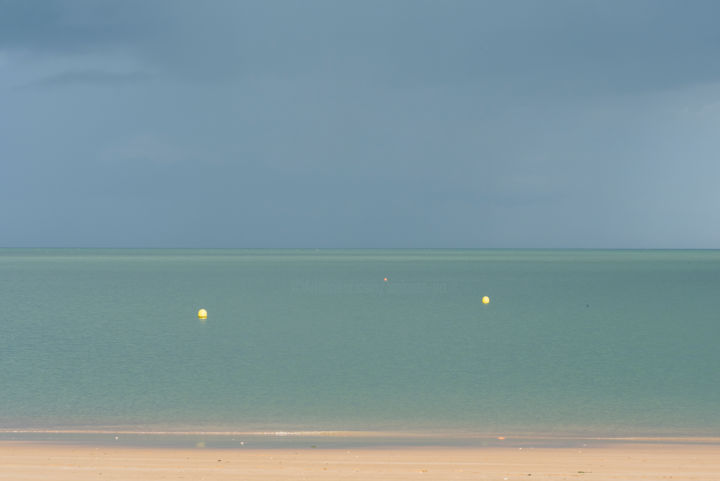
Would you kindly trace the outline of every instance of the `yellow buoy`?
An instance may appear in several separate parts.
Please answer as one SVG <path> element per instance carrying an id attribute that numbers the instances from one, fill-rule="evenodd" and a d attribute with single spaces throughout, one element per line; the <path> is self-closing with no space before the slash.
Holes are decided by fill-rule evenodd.
<path id="1" fill-rule="evenodd" d="M 485 304 L 489 304 L 490 300 L 491 299 L 487 296 L 484 296 L 482 299 L 482 303 Z"/>
<path id="2" fill-rule="evenodd" d="M 204 309 L 200 309 L 198 312 L 198 318 L 203 319 L 207 319 L 207 311 Z"/>

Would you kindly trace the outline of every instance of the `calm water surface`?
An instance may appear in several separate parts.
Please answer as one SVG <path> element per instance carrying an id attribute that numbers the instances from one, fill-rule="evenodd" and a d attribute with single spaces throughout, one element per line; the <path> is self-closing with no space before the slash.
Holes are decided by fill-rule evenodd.
<path id="1" fill-rule="evenodd" d="M 0 250 L 0 428 L 29 428 L 126 426 L 159 429 L 243 429 L 431 430 L 620 434 L 720 434 L 720 251 L 320 250 Z M 205 323 L 196 318 L 201 306 L 210 312 Z M 490 305 L 481 304 L 483 295 L 491 296 Z"/>

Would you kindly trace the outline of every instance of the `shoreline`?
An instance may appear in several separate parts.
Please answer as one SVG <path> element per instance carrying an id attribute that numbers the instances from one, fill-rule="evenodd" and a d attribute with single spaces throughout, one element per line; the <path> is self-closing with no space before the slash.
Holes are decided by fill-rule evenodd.
<path id="1" fill-rule="evenodd" d="M 547 433 L 489 433 L 442 431 L 383 431 L 335 430 L 271 431 L 259 430 L 175 430 L 111 428 L 90 429 L 22 429 L 0 428 L 0 443 L 8 444 L 53 445 L 118 447 L 148 449 L 175 449 L 194 448 L 199 446 L 217 449 L 302 449 L 306 448 L 339 449 L 361 448 L 366 449 L 442 448 L 474 449 L 481 448 L 573 448 L 639 445 L 678 445 L 720 447 L 720 436 L 694 435 L 590 435 Z"/>

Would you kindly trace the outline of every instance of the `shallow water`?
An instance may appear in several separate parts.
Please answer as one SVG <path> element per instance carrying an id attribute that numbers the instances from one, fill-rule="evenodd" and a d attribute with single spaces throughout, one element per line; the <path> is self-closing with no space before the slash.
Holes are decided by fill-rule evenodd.
<path id="1" fill-rule="evenodd" d="M 450 429 L 459 432 L 638 434 L 720 434 L 720 295 L 720 251 L 428 250 L 42 250 L 0 249 L 0 428 L 31 428 L 121 426 L 127 428 L 237 430 L 353 429 L 382 431 Z M 204 323 L 195 314 L 201 306 L 210 312 Z M 491 296 L 490 305 L 481 304 L 483 295 Z"/>

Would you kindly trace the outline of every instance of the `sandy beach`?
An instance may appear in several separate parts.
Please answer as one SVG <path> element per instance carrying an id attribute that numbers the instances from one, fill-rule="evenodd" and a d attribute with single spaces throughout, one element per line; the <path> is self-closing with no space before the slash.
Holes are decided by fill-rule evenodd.
<path id="1" fill-rule="evenodd" d="M 0 479 L 17 481 L 42 480 L 64 481 L 105 480 L 342 480 L 351 479 L 374 480 L 596 480 L 720 480 L 720 445 L 703 443 L 615 443 L 589 448 L 525 448 L 509 447 L 455 448 L 441 447 L 346 449 L 185 449 L 51 445 L 11 441 L 0 443 Z"/>

